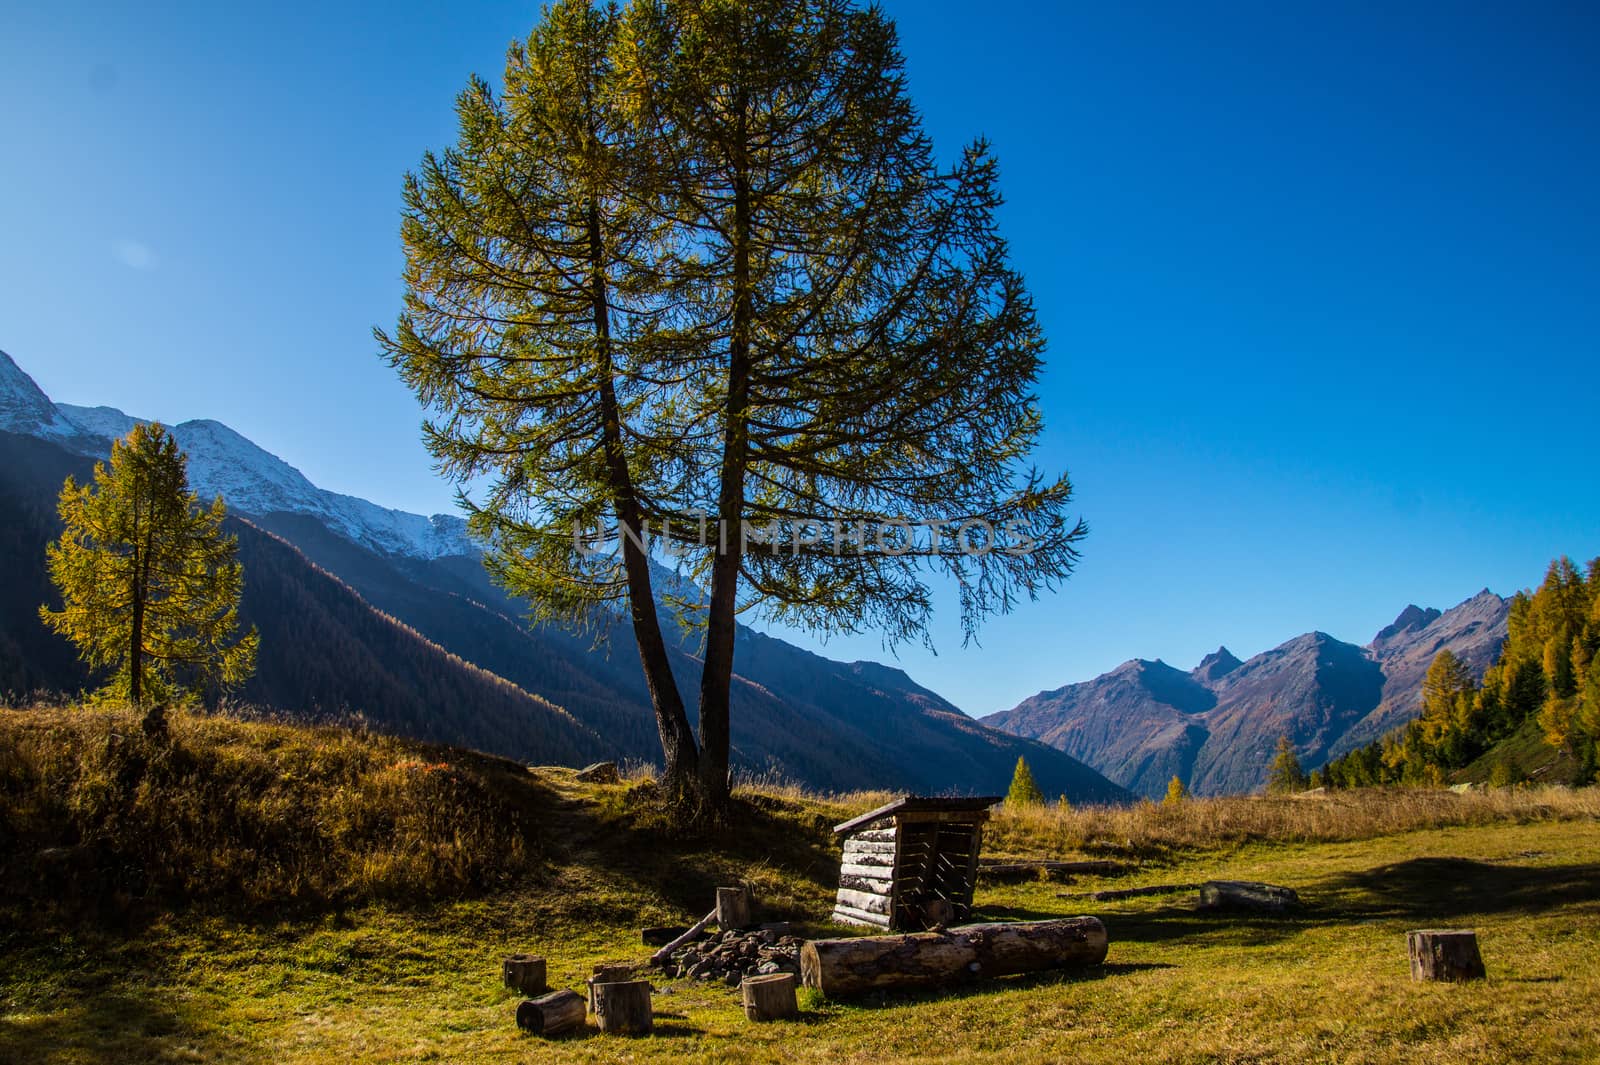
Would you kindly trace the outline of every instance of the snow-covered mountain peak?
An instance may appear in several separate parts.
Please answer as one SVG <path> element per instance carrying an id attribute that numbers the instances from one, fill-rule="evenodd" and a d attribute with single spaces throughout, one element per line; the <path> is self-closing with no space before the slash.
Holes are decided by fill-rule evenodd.
<path id="1" fill-rule="evenodd" d="M 386 554 L 425 559 L 478 553 L 460 516 L 439 514 L 430 517 L 382 507 L 367 500 L 320 489 L 294 467 L 221 422 L 201 418 L 168 427 L 187 457 L 190 486 L 205 501 L 220 494 L 232 509 L 244 514 L 297 513 L 317 518 L 341 536 Z M 10 358 L 0 351 L 0 429 L 46 438 L 88 457 L 102 458 L 110 451 L 110 443 L 146 420 L 108 406 L 88 407 L 53 403 Z"/>
<path id="2" fill-rule="evenodd" d="M 58 440 L 66 440 L 78 435 L 79 430 L 65 418 L 48 397 L 37 385 L 4 351 L 0 351 L 0 430 Z"/>

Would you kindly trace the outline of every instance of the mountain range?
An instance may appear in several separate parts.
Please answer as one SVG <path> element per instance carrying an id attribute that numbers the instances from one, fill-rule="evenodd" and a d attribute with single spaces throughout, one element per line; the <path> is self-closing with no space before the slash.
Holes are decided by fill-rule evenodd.
<path id="1" fill-rule="evenodd" d="M 1308 633 L 1242 662 L 1224 646 L 1186 673 L 1159 660 L 1132 660 L 1095 679 L 1036 694 L 1012 709 L 984 717 L 984 723 L 1016 735 L 1037 739 L 1079 758 L 1131 791 L 1149 797 L 1161 796 L 1175 775 L 1197 795 L 1251 792 L 1263 786 L 1279 738 L 1288 736 L 1304 766 L 1315 766 L 1373 740 L 1419 714 L 1423 678 L 1434 657 L 1448 647 L 1480 677 L 1495 658 L 1507 635 L 1508 601 L 1486 589 L 1447 611 L 1408 606 L 1365 647 L 1343 642 L 1323 632 Z"/>
<path id="2" fill-rule="evenodd" d="M 243 702 L 293 716 L 359 716 L 376 728 L 540 762 L 574 764 L 601 758 L 649 761 L 659 756 L 654 721 L 628 625 L 611 623 L 599 640 L 526 621 L 526 608 L 490 582 L 461 517 L 411 514 L 319 488 L 293 467 L 217 421 L 195 420 L 168 427 L 189 457 L 190 485 L 204 498 L 223 496 L 247 577 L 240 617 L 262 633 L 257 672 L 238 695 Z M 828 790 L 881 789 L 923 792 L 1004 792 L 1018 757 L 1025 757 L 1044 792 L 1078 801 L 1122 801 L 1129 794 L 1072 756 L 1045 744 L 983 726 L 897 669 L 871 662 L 837 662 L 743 627 L 736 644 L 732 722 L 735 766 Z M 43 566 L 45 544 L 61 532 L 54 501 L 66 476 L 85 480 L 116 438 L 141 420 L 117 409 L 56 404 L 9 357 L 0 351 L 0 561 L 9 577 L 0 588 L 0 692 L 76 691 L 90 682 L 68 644 L 42 628 L 38 604 L 55 599 Z M 687 634 L 671 650 L 681 688 L 691 694 L 698 682 L 696 646 Z M 663 569 L 658 589 L 678 578 Z"/>

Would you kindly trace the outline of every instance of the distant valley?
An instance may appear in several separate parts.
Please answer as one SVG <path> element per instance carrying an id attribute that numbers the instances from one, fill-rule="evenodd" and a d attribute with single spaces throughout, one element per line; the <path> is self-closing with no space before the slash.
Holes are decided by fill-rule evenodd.
<path id="1" fill-rule="evenodd" d="M 1242 662 L 1224 646 L 1187 672 L 1160 661 L 1133 660 L 1095 679 L 1031 696 L 1013 709 L 983 717 L 984 724 L 1049 744 L 1077 757 L 1137 794 L 1159 798 L 1173 776 L 1181 778 L 1197 795 L 1251 792 L 1263 786 L 1279 737 L 1289 736 L 1303 764 L 1309 768 L 1377 738 L 1418 714 L 1423 678 L 1436 653 L 1448 647 L 1479 676 L 1491 664 L 1507 634 L 1508 602 L 1486 589 L 1447 611 L 1409 606 L 1365 646 L 1352 645 L 1321 632 L 1308 633 Z"/>

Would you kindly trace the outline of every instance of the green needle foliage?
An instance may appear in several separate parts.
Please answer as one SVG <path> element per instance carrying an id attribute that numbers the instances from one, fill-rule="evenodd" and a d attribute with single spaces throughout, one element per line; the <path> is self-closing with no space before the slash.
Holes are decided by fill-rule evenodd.
<path id="1" fill-rule="evenodd" d="M 1030 768 L 1023 757 L 1019 757 L 1005 802 L 1008 807 L 1033 806 L 1043 805 L 1045 801 L 1044 796 L 1031 772 Z"/>
<path id="2" fill-rule="evenodd" d="M 735 617 L 744 610 L 820 632 L 882 631 L 888 643 L 927 638 L 930 575 L 956 578 L 964 632 L 1070 574 L 1085 527 L 1063 519 L 1072 488 L 1025 465 L 1041 427 L 1032 391 L 1045 345 L 1029 297 L 996 228 L 997 166 L 980 141 L 940 168 L 908 96 L 892 21 L 844 0 L 637 0 L 624 8 L 563 0 L 509 56 L 502 95 L 475 78 L 458 99 L 459 141 L 406 178 L 407 303 L 393 334 L 377 332 L 387 357 L 433 413 L 425 436 L 447 473 L 487 488 L 468 507 L 498 580 L 533 602 L 536 617 L 593 624 L 626 607 L 656 710 L 671 791 L 719 808 L 727 797 Z M 704 636 L 697 742 L 670 669 L 658 620 L 648 531 L 709 594 L 707 601 L 674 605 Z M 841 524 L 946 521 L 933 539 L 840 537 Z M 579 551 L 572 529 L 617 528 L 617 552 Z"/>
<path id="3" fill-rule="evenodd" d="M 1309 780 L 1301 764 L 1293 744 L 1288 736 L 1281 736 L 1278 742 L 1274 758 L 1271 765 L 1267 788 L 1268 794 L 1289 794 L 1305 790 L 1309 785 Z"/>
<path id="4" fill-rule="evenodd" d="M 114 444 L 109 463 L 97 463 L 92 484 L 79 485 L 69 476 L 58 500 L 64 534 L 47 548 L 48 570 L 64 601 L 60 611 L 41 606 L 40 615 L 47 627 L 75 642 L 84 661 L 93 669 L 112 671 L 100 697 L 148 707 L 237 686 L 253 671 L 258 638 L 254 631 L 238 637 L 238 606 L 243 584 L 242 568 L 235 558 L 236 538 L 220 533 L 226 510 L 220 497 L 206 508 L 188 488 L 185 457 L 162 425 L 140 425 Z"/>

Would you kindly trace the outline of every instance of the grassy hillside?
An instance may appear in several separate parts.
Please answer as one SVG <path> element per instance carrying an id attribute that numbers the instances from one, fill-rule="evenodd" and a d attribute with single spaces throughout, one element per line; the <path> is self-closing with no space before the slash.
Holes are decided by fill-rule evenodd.
<path id="1" fill-rule="evenodd" d="M 977 903 L 993 919 L 1095 913 L 1108 923 L 1113 945 L 1103 968 L 984 982 L 941 994 L 893 994 L 844 1004 L 805 998 L 800 1022 L 756 1027 L 745 1023 L 731 988 L 657 979 L 657 1036 L 626 1043 L 592 1034 L 548 1043 L 518 1034 L 510 1018 L 515 998 L 498 986 L 498 958 L 521 949 L 546 954 L 555 986 L 573 986 L 599 960 L 644 958 L 637 928 L 699 916 L 717 883 L 750 880 L 768 918 L 795 918 L 824 933 L 839 854 L 828 826 L 885 796 L 818 797 L 784 789 L 741 790 L 738 831 L 716 838 L 675 836 L 664 828 L 646 781 L 584 786 L 567 770 L 531 771 L 508 761 L 344 731 L 180 716 L 173 753 L 145 749 L 127 716 L 41 708 L 0 712 L 0 851 L 6 895 L 0 921 L 0 1060 L 9 1063 L 520 1061 L 909 1061 L 1418 1062 L 1583 1061 L 1600 1057 L 1591 1004 L 1600 993 L 1600 793 L 1560 789 L 1340 794 L 1331 799 L 1193 801 L 1180 805 L 999 812 L 987 851 L 1021 856 L 1120 855 L 1136 865 L 1126 878 L 983 884 Z M 1081 895 L 1097 887 L 1192 881 L 1217 876 L 1266 879 L 1298 888 L 1309 910 L 1293 920 L 1201 916 L 1182 894 L 1102 903 Z M 1460 988 L 1410 984 L 1402 932 L 1430 925 L 1477 927 L 1491 974 L 1488 983 Z M 105 879 L 137 861 L 143 884 Z M 114 903 L 84 905 L 109 886 Z"/>

